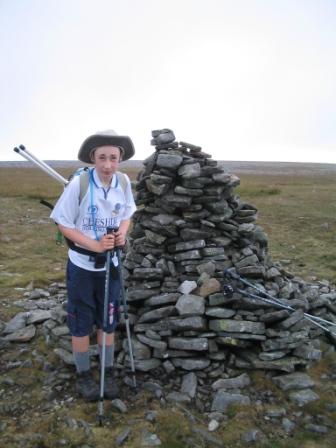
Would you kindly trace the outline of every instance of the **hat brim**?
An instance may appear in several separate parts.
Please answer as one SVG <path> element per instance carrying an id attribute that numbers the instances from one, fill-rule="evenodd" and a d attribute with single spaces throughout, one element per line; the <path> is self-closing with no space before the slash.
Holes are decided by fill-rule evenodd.
<path id="1" fill-rule="evenodd" d="M 78 157 L 81 162 L 92 164 L 91 156 L 92 150 L 98 147 L 111 145 L 112 146 L 122 147 L 123 151 L 122 161 L 128 160 L 133 156 L 135 152 L 133 144 L 131 139 L 127 136 L 122 136 L 118 135 L 114 136 L 104 135 L 91 135 L 84 141 L 79 150 Z"/>

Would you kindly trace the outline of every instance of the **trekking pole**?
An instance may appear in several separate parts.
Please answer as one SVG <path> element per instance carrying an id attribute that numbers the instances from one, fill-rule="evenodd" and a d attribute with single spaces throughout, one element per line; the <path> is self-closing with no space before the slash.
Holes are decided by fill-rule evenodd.
<path id="1" fill-rule="evenodd" d="M 99 425 L 102 426 L 104 418 L 104 394 L 105 372 L 106 338 L 107 319 L 110 285 L 110 272 L 111 256 L 111 252 L 109 249 L 106 253 L 106 265 L 105 286 L 104 297 L 103 314 L 102 353 L 101 361 L 100 382 L 100 396 L 98 404 L 98 417 Z M 105 233 L 109 234 L 113 233 L 113 228 L 108 226 Z"/>
<path id="2" fill-rule="evenodd" d="M 248 297 L 259 300 L 266 303 L 285 309 L 291 312 L 295 312 L 295 308 L 282 304 L 277 301 L 274 301 L 270 299 L 264 298 L 252 293 L 250 293 L 244 290 L 237 288 L 237 292 Z M 336 334 L 327 327 L 325 326 L 326 324 L 331 325 L 336 325 L 336 324 L 335 324 L 331 322 L 313 315 L 311 315 L 307 313 L 303 313 L 304 318 L 320 328 L 325 331 L 328 332 L 333 335 L 336 336 Z M 321 321 L 325 323 L 324 325 L 319 322 L 320 321 Z"/>
<path id="3" fill-rule="evenodd" d="M 39 159 L 31 153 L 22 145 L 18 146 L 20 147 L 15 147 L 13 150 L 27 160 L 31 162 L 41 169 L 47 174 L 52 177 L 56 180 L 66 186 L 69 182 L 62 176 L 58 173 L 56 171 L 43 161 Z"/>
<path id="4" fill-rule="evenodd" d="M 127 336 L 130 361 L 133 380 L 133 387 L 136 389 L 137 386 L 136 381 L 135 367 L 133 353 L 131 338 L 130 327 L 128 312 L 128 305 L 127 305 L 124 281 L 122 273 L 122 265 L 121 261 L 120 248 L 116 246 L 116 251 L 118 262 L 118 268 L 121 290 L 121 295 L 123 306 L 123 311 L 125 320 Z"/>
<path id="5" fill-rule="evenodd" d="M 271 304 L 287 310 L 293 312 L 296 310 L 291 306 L 283 304 L 280 299 L 274 297 L 260 288 L 240 276 L 239 274 L 232 272 L 232 270 L 226 269 L 224 273 L 252 288 L 259 293 L 267 297 L 261 297 L 255 294 L 250 293 L 238 288 L 237 289 L 238 292 L 246 296 L 263 301 L 263 302 Z M 312 315 L 304 312 L 303 315 L 306 319 L 320 328 L 334 336 L 336 336 L 336 333 L 329 328 L 324 325 L 336 326 L 336 323 L 326 320 L 317 316 Z"/>

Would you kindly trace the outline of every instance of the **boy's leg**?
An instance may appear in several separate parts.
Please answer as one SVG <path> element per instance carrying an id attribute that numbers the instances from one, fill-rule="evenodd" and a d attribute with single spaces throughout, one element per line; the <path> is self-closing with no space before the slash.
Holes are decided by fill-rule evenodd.
<path id="1" fill-rule="evenodd" d="M 72 343 L 73 355 L 76 367 L 77 372 L 79 373 L 84 371 L 88 371 L 90 369 L 89 346 L 89 336 L 85 336 L 81 337 L 72 336 Z"/>
<path id="2" fill-rule="evenodd" d="M 70 332 L 72 336 L 72 343 L 73 355 L 76 367 L 77 373 L 76 389 L 81 396 L 88 401 L 95 401 L 99 399 L 99 389 L 98 385 L 94 380 L 90 369 L 89 348 L 89 335 L 92 330 L 93 318 L 93 312 L 95 309 L 95 305 L 93 297 L 93 292 L 91 272 L 85 270 L 76 266 L 69 261 L 67 271 L 67 278 L 68 300 L 67 308 L 68 312 L 68 324 Z"/>

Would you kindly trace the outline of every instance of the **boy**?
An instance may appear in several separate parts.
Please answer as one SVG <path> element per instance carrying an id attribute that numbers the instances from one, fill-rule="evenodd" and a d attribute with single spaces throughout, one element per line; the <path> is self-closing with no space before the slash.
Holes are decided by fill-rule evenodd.
<path id="1" fill-rule="evenodd" d="M 129 178 L 123 174 L 122 178 L 116 174 L 120 161 L 130 159 L 134 154 L 133 144 L 129 136 L 120 136 L 111 130 L 91 135 L 85 140 L 79 150 L 78 157 L 82 162 L 95 165 L 88 172 L 89 185 L 81 201 L 80 199 L 81 187 L 80 176 L 75 176 L 65 189 L 54 208 L 51 217 L 57 224 L 63 235 L 72 242 L 68 253 L 67 278 L 68 300 L 67 308 L 69 329 L 72 336 L 72 349 L 77 372 L 76 389 L 87 401 L 99 400 L 99 388 L 92 376 L 89 357 L 89 338 L 93 325 L 97 326 L 97 339 L 100 351 L 100 359 L 102 358 L 103 310 L 106 268 L 106 251 L 125 244 L 125 239 L 130 223 L 130 219 L 136 208 L 133 197 Z M 105 373 L 105 398 L 111 399 L 117 397 L 118 391 L 113 378 L 114 334 L 118 301 L 120 293 L 120 283 L 115 266 L 118 264 L 117 257 L 113 256 L 111 266 L 108 326 L 106 330 Z M 111 234 L 106 234 L 106 227 L 117 229 Z"/>

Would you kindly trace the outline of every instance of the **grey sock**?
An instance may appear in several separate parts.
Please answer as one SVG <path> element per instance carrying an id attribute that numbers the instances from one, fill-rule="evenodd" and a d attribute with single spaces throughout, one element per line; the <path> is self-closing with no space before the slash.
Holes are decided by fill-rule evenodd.
<path id="1" fill-rule="evenodd" d="M 79 373 L 90 369 L 90 363 L 89 352 L 87 351 L 85 352 L 73 352 L 73 356 L 75 363 L 77 372 Z"/>
<path id="2" fill-rule="evenodd" d="M 108 368 L 113 366 L 114 352 L 114 344 L 110 345 L 106 345 L 105 348 L 105 368 Z M 100 360 L 102 363 L 102 346 L 99 346 Z"/>

